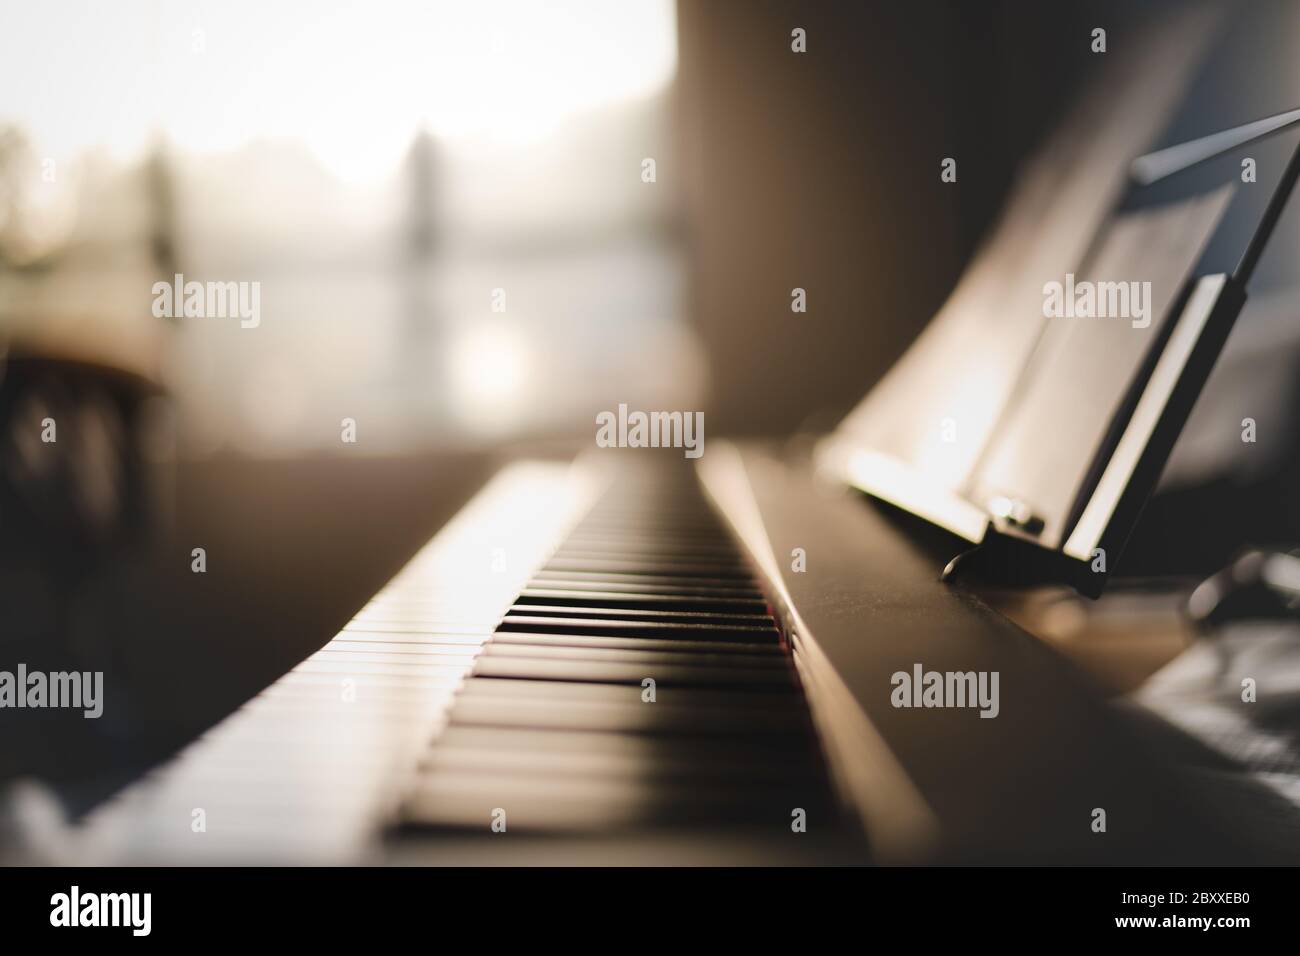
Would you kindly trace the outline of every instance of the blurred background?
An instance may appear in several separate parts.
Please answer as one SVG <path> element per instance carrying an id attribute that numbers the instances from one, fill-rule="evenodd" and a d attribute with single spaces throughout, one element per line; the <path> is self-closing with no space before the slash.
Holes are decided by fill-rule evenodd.
<path id="1" fill-rule="evenodd" d="M 337 445 L 343 416 L 359 422 L 359 445 L 371 453 L 574 428 L 583 391 L 619 383 L 650 402 L 668 390 L 691 398 L 699 380 L 687 363 L 694 345 L 683 324 L 680 229 L 667 103 L 676 64 L 675 13 L 668 0 L 626 4 L 576 3 L 546 9 L 525 2 L 336 4 L 160 3 L 114 7 L 74 1 L 7 13 L 0 80 L 13 95 L 0 115 L 4 170 L 4 309 L 15 331 L 59 352 L 108 360 L 159 381 L 176 395 L 186 422 L 178 433 L 184 453 L 288 454 Z M 222 320 L 171 322 L 151 315 L 152 283 L 179 272 L 189 280 L 261 282 L 263 323 L 255 330 Z M 642 158 L 655 158 L 661 183 L 642 183 Z"/>
<path id="2" fill-rule="evenodd" d="M 1104 23 L 1116 57 L 1172 4 L 1075 3 L 1062 10 L 1016 3 L 863 4 L 642 0 L 622 4 L 494 2 L 284 4 L 136 2 L 115 8 L 70 0 L 5 13 L 0 79 L 11 92 L 0 110 L 0 309 L 11 340 L 132 370 L 168 388 L 185 419 L 176 435 L 185 454 L 289 455 L 337 447 L 340 418 L 358 420 L 360 453 L 491 443 L 518 437 L 587 435 L 591 413 L 618 403 L 708 409 L 711 433 L 774 435 L 830 427 L 892 363 L 942 302 L 1030 152 L 1104 60 L 1078 39 Z M 261 282 L 262 325 L 155 319 L 150 312 L 152 282 L 180 271 L 188 280 Z M 1300 90 L 1300 69 L 1290 55 L 1240 81 L 1259 92 L 1260 115 Z M 1300 24 L 1293 4 L 1221 5 L 1228 19 L 1264 24 L 1287 53 Z M 1300 230 L 1289 216 L 1269 262 L 1293 262 Z M 961 157 L 959 188 L 940 183 L 935 169 L 941 156 Z M 808 290 L 808 312 L 795 320 L 788 305 L 792 287 Z M 813 37 L 807 55 L 790 54 L 793 26 Z M 1265 292 L 1295 280 L 1265 263 Z M 643 181 L 643 160 L 655 160 L 654 182 Z"/>
<path id="3" fill-rule="evenodd" d="M 5 477 L 0 493 L 0 589 L 5 662 L 70 655 L 114 669 L 132 688 L 132 709 L 93 748 L 103 761 L 175 747 L 326 640 L 511 452 L 590 442 L 596 411 L 618 407 L 705 409 L 708 433 L 785 438 L 832 428 L 901 353 L 940 305 L 996 215 L 1019 168 L 1106 59 L 1090 52 L 1090 30 L 1107 28 L 1110 56 L 1140 56 L 1136 38 L 1176 4 L 690 0 L 283 3 L 61 0 L 5 8 L 0 23 L 0 334 Z M 1300 216 L 1291 210 L 1261 265 L 1254 294 L 1127 559 L 1134 574 L 1210 571 L 1245 544 L 1300 539 L 1294 416 L 1300 356 Z M 1246 29 L 1265 49 L 1231 92 L 1259 105 L 1243 122 L 1300 104 L 1300 4 L 1218 4 L 1227 32 Z M 259 327 L 228 318 L 155 318 L 152 285 L 179 272 L 188 280 L 261 283 Z M 67 751 L 38 745 L 5 767 L 71 775 Z M 33 441 L 29 426 L 47 416 L 71 423 L 55 449 Z M 1239 421 L 1248 414 L 1261 423 L 1259 444 L 1242 445 Z M 190 547 L 207 547 L 209 574 L 189 573 Z M 959 183 L 940 182 L 939 160 L 959 157 Z M 807 290 L 807 313 L 790 312 L 793 288 Z M 340 442 L 342 419 L 356 420 L 357 443 Z M 806 30 L 807 53 L 791 53 L 792 29 Z M 1188 531 L 1187 514 L 1223 514 Z M 175 680 L 186 667 L 206 674 L 202 683 Z"/>

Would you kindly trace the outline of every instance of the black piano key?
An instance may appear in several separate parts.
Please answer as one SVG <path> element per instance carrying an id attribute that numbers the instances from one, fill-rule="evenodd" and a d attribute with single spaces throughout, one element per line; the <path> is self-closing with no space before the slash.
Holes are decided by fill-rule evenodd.
<path id="1" fill-rule="evenodd" d="M 786 668 L 718 666 L 561 660 L 484 656 L 477 658 L 472 672 L 474 676 L 514 678 L 524 680 L 551 680 L 641 684 L 648 678 L 664 688 L 679 686 L 718 686 L 727 687 L 780 688 L 794 686 L 792 673 Z"/>
<path id="2" fill-rule="evenodd" d="M 641 685 L 578 682 L 521 680 L 502 678 L 473 677 L 461 689 L 461 699 L 536 700 L 557 703 L 591 703 L 641 706 L 665 706 L 675 710 L 689 708 L 701 712 L 713 712 L 723 708 L 732 712 L 757 711 L 776 716 L 792 724 L 807 725 L 807 715 L 802 696 L 789 689 L 753 690 L 739 691 L 713 688 L 685 687 L 668 690 L 651 705 L 643 699 Z"/>
<path id="3" fill-rule="evenodd" d="M 451 714 L 451 726 L 486 726 L 530 729 L 696 738 L 747 738 L 762 741 L 762 747 L 777 752 L 790 749 L 805 751 L 811 746 L 806 714 L 783 709 L 712 709 L 670 704 L 624 703 L 572 700 L 551 700 L 523 695 L 514 698 L 468 695 L 458 701 Z"/>
<path id="4" fill-rule="evenodd" d="M 649 668 L 672 665 L 723 667 L 770 668 L 785 671 L 791 667 L 782 655 L 714 654 L 693 649 L 679 650 L 617 649 L 613 648 L 530 645 L 491 642 L 483 647 L 482 655 L 496 658 L 533 658 L 543 660 L 575 660 L 635 664 Z"/>
<path id="5" fill-rule="evenodd" d="M 752 574 L 743 566 L 731 567 L 698 564 L 687 560 L 651 562 L 647 561 L 607 559 L 571 559 L 560 557 L 554 557 L 543 566 L 544 571 L 620 573 L 634 575 L 640 578 L 662 578 L 669 577 L 677 579 L 696 577 L 722 581 L 752 581 Z"/>
<path id="6" fill-rule="evenodd" d="M 556 777 L 616 778 L 654 782 L 673 781 L 706 787 L 718 781 L 755 787 L 801 783 L 811 791 L 815 789 L 819 768 L 812 761 L 772 763 L 751 753 L 718 753 L 703 755 L 688 750 L 658 747 L 618 752 L 593 752 L 537 748 L 519 749 L 489 749 L 440 744 L 423 755 L 419 769 L 426 773 L 444 771 L 457 772 L 528 773 Z"/>
<path id="7" fill-rule="evenodd" d="M 684 624 L 688 625 L 705 624 L 775 627 L 773 617 L 768 613 L 748 614 L 717 612 L 669 610 L 660 608 L 648 609 L 628 608 L 615 606 L 587 607 L 579 604 L 559 605 L 542 605 L 526 603 L 522 597 L 507 612 L 507 617 L 549 617 L 618 620 Z"/>
<path id="8" fill-rule="evenodd" d="M 596 564 L 613 561 L 635 563 L 639 565 L 684 565 L 702 572 L 748 573 L 748 565 L 734 555 L 724 556 L 696 553 L 675 553 L 667 549 L 653 549 L 624 546 L 616 549 L 583 549 L 562 547 L 553 554 L 552 561 L 561 560 L 575 563 L 590 562 Z"/>
<path id="9" fill-rule="evenodd" d="M 802 773 L 810 766 L 822 768 L 820 754 L 808 746 L 801 727 L 796 734 L 776 736 L 770 747 L 762 737 L 727 735 L 670 735 L 615 733 L 591 730 L 573 730 L 460 723 L 447 726 L 434 745 L 476 750 L 482 752 L 578 752 L 592 756 L 611 755 L 621 759 L 636 757 L 665 758 L 676 755 L 702 762 L 734 760 L 749 764 L 763 764 L 781 773 Z"/>
<path id="10" fill-rule="evenodd" d="M 683 611 L 734 614 L 767 614 L 767 605 L 762 599 L 737 597 L 711 597 L 679 593 L 647 594 L 628 591 L 606 591 L 544 587 L 527 587 L 520 593 L 520 605 L 567 607 L 577 606 L 589 609 L 608 608 Z"/>
<path id="11" fill-rule="evenodd" d="M 779 633 L 773 625 L 697 624 L 663 623 L 615 620 L 604 618 L 567 618 L 521 616 L 506 616 L 498 627 L 498 631 L 523 631 L 539 633 L 560 633 L 639 637 L 671 638 L 676 637 L 698 640 L 779 641 Z"/>
<path id="12" fill-rule="evenodd" d="M 701 556 L 737 561 L 737 554 L 730 541 L 723 537 L 712 539 L 696 539 L 655 536 L 645 536 L 638 539 L 632 547 L 638 554 L 677 557 Z M 576 552 L 607 553 L 626 553 L 630 545 L 626 535 L 575 535 L 566 540 L 562 550 Z"/>
<path id="13" fill-rule="evenodd" d="M 736 582 L 714 583 L 699 579 L 682 579 L 678 581 L 665 581 L 661 579 L 640 580 L 628 575 L 608 575 L 588 573 L 568 575 L 558 572 L 539 572 L 529 583 L 528 587 L 572 589 L 595 591 L 612 591 L 653 595 L 714 597 L 721 598 L 739 598 L 759 601 L 764 600 L 762 593 L 754 586 Z"/>
<path id="14" fill-rule="evenodd" d="M 541 645 L 563 647 L 603 647 L 636 650 L 698 651 L 716 654 L 753 654 L 780 655 L 784 652 L 779 644 L 768 642 L 759 643 L 736 641 L 700 641 L 681 639 L 667 639 L 624 637 L 600 635 L 549 634 L 505 631 L 496 633 L 491 640 L 493 644 Z"/>
<path id="15" fill-rule="evenodd" d="M 491 833 L 493 821 L 501 819 L 508 833 L 602 833 L 620 829 L 692 827 L 757 827 L 787 834 L 795 807 L 814 817 L 829 817 L 825 793 L 815 784 L 804 787 L 793 784 L 761 789 L 746 785 L 703 788 L 696 782 L 648 782 L 642 780 L 574 778 L 543 774 L 483 773 L 454 772 L 423 775 L 415 787 L 407 808 L 405 824 L 412 827 L 429 826 Z"/>

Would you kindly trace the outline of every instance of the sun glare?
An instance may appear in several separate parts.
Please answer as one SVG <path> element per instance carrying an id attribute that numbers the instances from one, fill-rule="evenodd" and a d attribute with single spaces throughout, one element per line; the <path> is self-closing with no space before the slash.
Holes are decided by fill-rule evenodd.
<path id="1" fill-rule="evenodd" d="M 102 146 L 131 159 L 161 134 L 182 149 L 203 152 L 234 149 L 260 138 L 295 139 L 306 145 L 328 169 L 349 181 L 372 179 L 396 167 L 414 131 L 425 127 L 444 142 L 477 141 L 515 145 L 545 137 L 572 115 L 607 103 L 651 94 L 669 82 L 676 62 L 674 10 L 670 0 L 609 3 L 593 0 L 541 4 L 518 0 L 471 2 L 392 0 L 333 6 L 309 2 L 141 3 L 111 4 L 75 0 L 10 10 L 0 40 L 0 87 L 8 90 L 0 122 L 17 122 L 41 153 L 67 160 L 86 147 Z"/>

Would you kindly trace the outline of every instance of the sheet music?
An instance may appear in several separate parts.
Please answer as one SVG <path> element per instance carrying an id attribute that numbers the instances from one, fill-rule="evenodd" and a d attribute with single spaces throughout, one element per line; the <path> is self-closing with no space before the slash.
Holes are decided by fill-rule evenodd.
<path id="1" fill-rule="evenodd" d="M 1116 415 L 1127 398 L 1173 304 L 1234 193 L 1231 186 L 1173 203 L 1119 214 L 1102 230 L 1093 254 L 1069 284 L 1068 274 L 1045 279 L 1080 292 L 1118 287 L 1123 296 L 1097 292 L 1091 315 L 1065 315 L 1046 319 L 1044 332 L 964 493 L 977 504 L 1001 495 L 1025 502 L 1045 523 L 1041 540 L 1057 547 L 1066 535 L 1070 509 Z M 1125 306 L 1121 315 L 1105 314 L 1114 305 Z"/>

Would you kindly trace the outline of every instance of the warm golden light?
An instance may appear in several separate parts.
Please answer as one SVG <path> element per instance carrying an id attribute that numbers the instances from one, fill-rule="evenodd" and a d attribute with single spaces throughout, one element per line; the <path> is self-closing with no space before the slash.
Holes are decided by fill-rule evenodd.
<path id="1" fill-rule="evenodd" d="M 480 140 L 510 145 L 534 140 L 555 129 L 566 117 L 607 102 L 649 95 L 667 84 L 675 68 L 674 13 L 669 0 L 538 4 L 517 0 L 465 3 L 383 0 L 362 5 L 326 6 L 302 1 L 271 4 L 235 2 L 200 7 L 156 1 L 124 5 L 74 2 L 33 6 L 8 12 L 0 41 L 0 83 L 9 92 L 0 118 L 29 131 L 40 153 L 69 159 L 84 147 L 104 145 L 124 159 L 137 155 L 160 133 L 183 150 L 227 151 L 262 138 L 298 140 L 341 179 L 364 180 L 395 168 L 414 132 L 425 127 L 441 140 Z"/>

